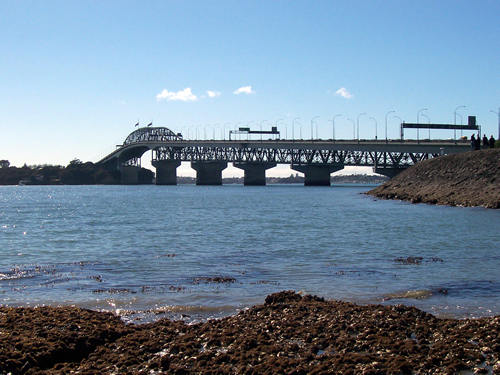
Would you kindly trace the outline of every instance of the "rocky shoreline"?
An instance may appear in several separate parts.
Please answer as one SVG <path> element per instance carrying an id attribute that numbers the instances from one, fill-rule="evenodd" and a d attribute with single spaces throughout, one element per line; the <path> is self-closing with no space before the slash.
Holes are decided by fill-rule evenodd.
<path id="1" fill-rule="evenodd" d="M 500 149 L 489 149 L 476 151 L 444 156 L 420 162 L 406 170 L 390 180 L 367 193 L 378 198 L 406 200 L 415 203 L 425 203 L 456 206 L 481 206 L 487 208 L 500 208 Z"/>
<path id="2" fill-rule="evenodd" d="M 329 301 L 313 296 L 302 296 L 290 290 L 268 296 L 263 305 L 255 306 L 230 317 L 194 324 L 164 319 L 144 325 L 128 325 L 111 313 L 93 311 L 71 307 L 50 307 L 28 308 L 0 307 L 0 374 L 66 374 L 72 372 L 80 374 L 186 374 L 190 373 L 247 374 L 324 374 L 328 373 L 349 374 L 455 374 L 466 369 L 474 373 L 500 373 L 500 316 L 465 320 L 441 319 L 412 307 L 371 305 L 363 306 L 341 301 Z"/>

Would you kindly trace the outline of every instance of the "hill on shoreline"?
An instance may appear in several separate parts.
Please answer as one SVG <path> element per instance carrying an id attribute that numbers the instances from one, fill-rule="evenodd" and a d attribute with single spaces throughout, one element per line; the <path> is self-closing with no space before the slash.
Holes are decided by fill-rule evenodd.
<path id="1" fill-rule="evenodd" d="M 402 172 L 397 176 L 367 193 L 378 198 L 407 200 L 413 203 L 426 203 L 456 206 L 478 206 L 500 209 L 500 149 L 488 149 L 444 156 L 424 161 L 417 164 Z"/>

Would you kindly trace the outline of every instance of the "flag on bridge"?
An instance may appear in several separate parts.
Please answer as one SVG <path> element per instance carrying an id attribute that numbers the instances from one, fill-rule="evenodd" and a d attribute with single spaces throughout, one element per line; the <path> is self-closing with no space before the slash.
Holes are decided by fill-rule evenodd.
<path id="1" fill-rule="evenodd" d="M 135 125 L 135 127 L 139 126 L 139 122 L 138 121 Z"/>
<path id="2" fill-rule="evenodd" d="M 153 123 L 151 121 L 147 126 L 150 127 L 148 126 L 152 126 Z"/>

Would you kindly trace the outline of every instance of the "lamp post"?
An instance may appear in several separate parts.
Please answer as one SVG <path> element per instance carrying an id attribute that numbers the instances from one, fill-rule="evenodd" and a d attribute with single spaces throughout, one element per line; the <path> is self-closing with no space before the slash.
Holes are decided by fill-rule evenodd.
<path id="1" fill-rule="evenodd" d="M 235 135 L 238 130 L 238 127 L 241 123 L 242 125 L 242 122 L 238 122 L 234 124 L 235 128 Z M 240 134 L 238 138 L 241 139 L 241 135 Z M 237 139 L 235 136 L 235 140 Z"/>
<path id="2" fill-rule="evenodd" d="M 315 139 L 314 138 L 313 129 L 314 121 L 315 119 L 320 117 L 321 116 L 316 116 L 312 118 L 311 121 L 311 140 Z"/>
<path id="3" fill-rule="evenodd" d="M 377 125 L 378 127 L 377 121 L 374 117 L 370 117 L 369 119 L 374 121 L 375 125 L 375 140 L 379 139 L 378 138 L 377 129 Z"/>
<path id="4" fill-rule="evenodd" d="M 499 112 L 492 110 L 489 111 L 497 115 L 498 117 L 498 138 L 496 138 L 500 140 L 500 108 L 499 106 L 498 111 Z"/>
<path id="5" fill-rule="evenodd" d="M 428 124 L 430 124 L 430 118 L 425 114 L 421 114 L 421 116 L 427 119 Z M 430 127 L 428 130 L 428 134 L 429 140 L 430 142 Z"/>
<path id="6" fill-rule="evenodd" d="M 260 131 L 262 132 L 262 125 L 264 122 L 268 122 L 267 120 L 263 120 L 259 123 L 260 127 Z M 263 136 L 261 132 L 260 137 L 261 142 L 262 140 L 262 136 Z"/>
<path id="7" fill-rule="evenodd" d="M 332 121 L 332 138 L 334 142 L 335 140 L 335 118 L 338 117 L 342 116 L 342 114 L 335 114 L 337 115 L 333 116 Z"/>
<path id="8" fill-rule="evenodd" d="M 247 127 L 250 128 L 250 124 L 255 122 L 257 121 L 252 120 L 247 123 Z M 247 133 L 247 140 L 249 140 L 250 134 L 251 133 Z"/>
<path id="9" fill-rule="evenodd" d="M 362 112 L 364 113 L 360 113 L 357 117 L 357 139 L 359 143 L 359 120 L 362 115 L 366 115 L 366 112 Z"/>
<path id="10" fill-rule="evenodd" d="M 230 129 L 231 123 L 229 122 L 227 122 L 223 124 L 223 140 L 225 140 L 225 128 L 226 124 L 228 124 L 228 128 Z"/>
<path id="11" fill-rule="evenodd" d="M 459 109 L 463 109 L 467 107 L 464 105 L 459 105 L 461 106 L 457 106 L 454 111 L 454 125 L 456 125 L 456 122 L 457 112 Z M 454 139 L 456 139 L 456 129 L 454 129 Z"/>
<path id="12" fill-rule="evenodd" d="M 460 125 L 463 125 L 463 117 L 460 113 L 456 113 L 456 117 L 457 115 L 460 119 Z M 461 128 L 461 135 L 460 133 L 461 137 L 463 135 L 463 131 Z"/>
<path id="13" fill-rule="evenodd" d="M 279 119 L 277 119 L 275 123 L 275 126 L 278 127 L 280 121 L 285 121 L 281 118 Z"/>
<path id="14" fill-rule="evenodd" d="M 393 113 L 397 112 L 394 110 L 390 110 L 392 111 L 388 111 L 385 116 L 385 137 L 386 143 L 388 142 L 387 129 L 388 115 L 392 113 Z"/>
<path id="15" fill-rule="evenodd" d="M 215 140 L 216 136 L 216 128 L 220 125 L 219 123 L 215 123 L 214 125 L 213 123 L 213 140 Z"/>
<path id="16" fill-rule="evenodd" d="M 417 124 L 419 124 L 419 121 L 420 113 L 424 111 L 428 110 L 428 108 L 423 108 L 418 111 L 417 112 Z M 417 126 L 417 143 L 419 140 L 419 129 Z"/>
<path id="17" fill-rule="evenodd" d="M 355 125 L 356 125 L 353 119 L 349 118 L 347 120 L 351 122 L 352 122 L 353 128 L 353 141 L 356 137 L 355 130 Z"/>
<path id="18" fill-rule="evenodd" d="M 393 117 L 398 119 L 401 125 L 403 123 L 403 119 L 400 117 L 396 115 L 393 115 Z M 401 140 L 403 140 L 403 136 L 401 131 Z"/>
<path id="19" fill-rule="evenodd" d="M 294 140 L 294 128 L 295 122 L 296 120 L 300 120 L 300 117 L 297 117 L 293 119 L 292 124 L 292 140 Z"/>

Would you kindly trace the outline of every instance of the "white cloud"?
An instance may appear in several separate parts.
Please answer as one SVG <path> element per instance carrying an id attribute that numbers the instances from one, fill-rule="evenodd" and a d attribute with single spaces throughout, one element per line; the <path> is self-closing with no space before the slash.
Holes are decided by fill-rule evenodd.
<path id="1" fill-rule="evenodd" d="M 209 98 L 213 98 L 217 97 L 221 95 L 221 93 L 217 91 L 207 90 L 206 92 Z"/>
<path id="2" fill-rule="evenodd" d="M 190 89 L 189 87 L 182 90 L 176 92 L 172 92 L 165 89 L 160 93 L 156 95 L 157 102 L 158 101 L 164 100 L 171 101 L 195 101 L 197 100 L 197 96 L 192 93 L 191 88 Z"/>
<path id="3" fill-rule="evenodd" d="M 243 93 L 246 94 L 255 94 L 255 91 L 252 90 L 252 86 L 243 86 L 234 91 L 233 94 L 238 95 Z"/>
<path id="4" fill-rule="evenodd" d="M 354 97 L 353 96 L 350 92 L 348 92 L 346 88 L 342 87 L 335 92 L 335 94 L 342 97 L 346 99 L 350 99 Z"/>

